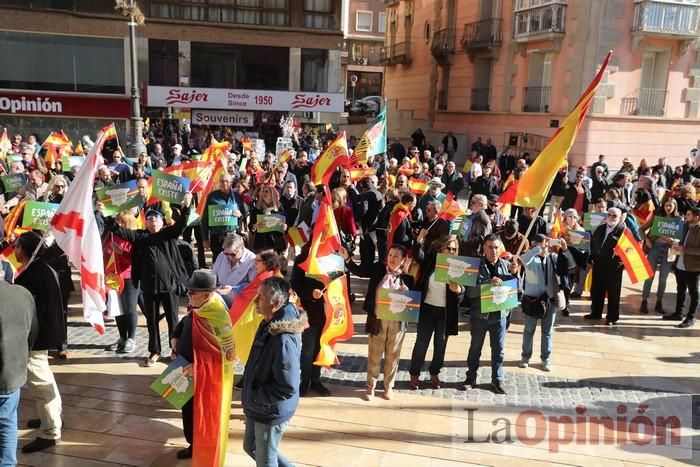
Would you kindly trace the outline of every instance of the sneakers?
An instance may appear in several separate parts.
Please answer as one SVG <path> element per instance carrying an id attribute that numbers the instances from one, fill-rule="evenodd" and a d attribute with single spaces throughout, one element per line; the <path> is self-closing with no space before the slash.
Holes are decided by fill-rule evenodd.
<path id="1" fill-rule="evenodd" d="M 127 339 L 124 343 L 121 348 L 117 348 L 116 351 L 117 353 L 124 354 L 133 352 L 135 349 L 135 343 L 134 339 Z"/>
<path id="2" fill-rule="evenodd" d="M 146 358 L 144 364 L 147 367 L 151 367 L 155 365 L 158 361 L 160 357 L 160 354 L 155 353 Z"/>
<path id="3" fill-rule="evenodd" d="M 695 320 L 692 318 L 688 319 L 687 317 L 685 320 L 678 325 L 678 328 L 689 328 L 695 325 Z"/>
<path id="4" fill-rule="evenodd" d="M 641 302 L 639 312 L 641 314 L 647 314 L 649 313 L 648 308 L 648 303 L 646 299 L 643 299 Z"/>
<path id="5" fill-rule="evenodd" d="M 570 315 L 570 313 L 568 307 L 563 310 L 562 311 L 562 315 L 565 317 L 569 317 Z"/>
<path id="6" fill-rule="evenodd" d="M 527 360 L 522 360 L 520 364 L 519 365 L 520 368 L 528 368 L 529 366 L 529 361 Z"/>
<path id="7" fill-rule="evenodd" d="M 543 366 L 543 370 L 546 372 L 551 372 L 552 370 L 552 365 L 551 360 L 545 360 L 542 362 Z"/>
<path id="8" fill-rule="evenodd" d="M 57 440 L 52 440 L 38 437 L 34 440 L 27 444 L 22 447 L 22 452 L 26 454 L 40 451 L 57 445 Z"/>
<path id="9" fill-rule="evenodd" d="M 242 375 L 238 382 L 234 384 L 234 389 L 237 390 L 242 390 L 244 385 L 244 382 L 243 377 Z"/>
<path id="10" fill-rule="evenodd" d="M 119 338 L 119 340 L 113 344 L 109 345 L 104 349 L 107 351 L 117 351 L 124 348 L 125 341 L 121 338 Z"/>

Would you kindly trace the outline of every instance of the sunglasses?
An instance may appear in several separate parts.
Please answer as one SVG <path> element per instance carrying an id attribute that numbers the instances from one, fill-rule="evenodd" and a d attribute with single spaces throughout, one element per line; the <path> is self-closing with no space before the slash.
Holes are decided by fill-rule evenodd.
<path id="1" fill-rule="evenodd" d="M 147 216 L 146 215 L 146 220 L 153 220 L 161 218 L 161 216 L 160 215 L 152 214 Z"/>
<path id="2" fill-rule="evenodd" d="M 66 185 L 61 185 L 57 184 L 53 186 L 56 188 L 66 188 Z"/>

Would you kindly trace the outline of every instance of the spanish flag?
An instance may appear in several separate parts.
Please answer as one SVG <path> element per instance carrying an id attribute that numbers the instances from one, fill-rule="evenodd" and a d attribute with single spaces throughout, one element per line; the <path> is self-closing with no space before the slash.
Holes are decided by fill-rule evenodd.
<path id="1" fill-rule="evenodd" d="M 316 185 L 322 184 L 327 186 L 334 171 L 339 167 L 346 167 L 350 165 L 350 160 L 345 131 L 331 143 L 317 159 L 311 168 L 311 181 Z"/>
<path id="2" fill-rule="evenodd" d="M 44 142 L 42 146 L 46 148 L 46 152 L 44 158 L 46 164 L 50 167 L 52 167 L 57 159 L 61 159 L 65 156 L 69 156 L 72 152 L 71 149 L 72 143 L 64 132 L 52 132 Z"/>
<path id="3" fill-rule="evenodd" d="M 235 352 L 233 331 L 230 317 L 222 298 L 214 293 L 207 303 L 192 312 L 192 343 L 194 356 L 193 431 L 194 432 L 192 465 L 198 467 L 224 466 L 228 440 L 228 430 L 234 373 Z"/>
<path id="4" fill-rule="evenodd" d="M 9 263 L 13 271 L 15 277 L 21 272 L 25 265 L 19 261 L 15 255 L 14 246 L 10 243 L 0 254 L 0 260 L 4 260 Z"/>
<path id="5" fill-rule="evenodd" d="M 285 235 L 286 240 L 290 246 L 300 246 L 305 244 L 308 240 L 308 238 L 305 231 L 298 227 L 289 227 Z"/>
<path id="6" fill-rule="evenodd" d="M 249 138 L 243 138 L 241 139 L 242 147 L 243 151 L 252 151 L 252 144 Z"/>
<path id="7" fill-rule="evenodd" d="M 119 140 L 118 139 L 118 137 L 116 129 L 114 123 L 111 123 L 111 124 L 107 126 L 102 128 L 101 132 L 103 133 L 103 141 L 107 141 L 113 139 Z"/>
<path id="8" fill-rule="evenodd" d="M 460 206 L 457 200 L 454 199 L 454 194 L 451 192 L 447 194 L 442 206 L 441 210 L 437 217 L 450 221 L 465 214 L 465 212 Z"/>
<path id="9" fill-rule="evenodd" d="M 312 239 L 308 256 L 306 260 L 299 264 L 299 267 L 309 275 L 326 284 L 344 272 L 344 263 L 341 257 L 340 264 L 337 259 L 340 257 L 336 254 L 340 249 L 341 245 L 340 241 L 339 232 L 333 211 L 327 197 L 321 204 L 317 218 L 313 228 Z"/>
<path id="10" fill-rule="evenodd" d="M 337 342 L 350 340 L 354 333 L 354 328 L 350 304 L 348 296 L 347 282 L 348 276 L 344 275 L 335 279 L 329 283 L 324 294 L 326 318 L 325 325 L 320 338 L 320 349 L 314 365 L 326 367 L 339 364 L 339 361 L 335 352 L 334 347 Z"/>
<path id="11" fill-rule="evenodd" d="M 393 238 L 399 226 L 400 226 L 404 219 L 408 218 L 410 220 L 411 216 L 410 211 L 406 205 L 400 202 L 394 206 L 394 207 L 390 216 L 388 229 L 387 236 L 387 250 L 390 249 L 393 243 Z"/>
<path id="12" fill-rule="evenodd" d="M 84 150 L 80 141 L 76 146 L 74 150 L 74 154 L 77 155 L 81 156 L 85 156 Z"/>
<path id="13" fill-rule="evenodd" d="M 255 298 L 259 287 L 264 280 L 276 274 L 274 271 L 266 271 L 257 275 L 255 279 L 238 294 L 234 296 L 232 304 L 229 310 L 229 314 L 233 327 L 233 338 L 235 342 L 236 353 L 239 360 L 245 365 L 250 354 L 255 335 L 263 316 L 256 312 Z"/>
<path id="14" fill-rule="evenodd" d="M 653 276 L 653 270 L 646 257 L 639 242 L 637 242 L 630 230 L 625 228 L 614 249 L 615 253 L 622 261 L 629 276 L 632 283 L 635 284 L 638 282 L 643 281 Z"/>
<path id="15" fill-rule="evenodd" d="M 550 232 L 550 238 L 557 239 L 563 236 L 563 224 L 561 215 L 561 211 L 562 210 L 558 209 Z"/>
<path id="16" fill-rule="evenodd" d="M 571 113 L 553 136 L 528 170 L 502 194 L 499 200 L 504 203 L 513 204 L 524 207 L 541 207 L 544 203 L 559 168 L 566 163 L 568 154 L 572 146 L 589 108 L 611 57 L 612 52 L 608 52 L 599 71 Z"/>
<path id="17" fill-rule="evenodd" d="M 13 233 L 18 226 L 22 215 L 26 200 L 27 199 L 23 199 L 13 208 L 12 208 L 5 218 L 4 222 L 5 224 L 5 235 L 8 237 Z"/>
<path id="18" fill-rule="evenodd" d="M 377 170 L 376 167 L 363 168 L 357 167 L 352 167 L 350 171 L 352 181 L 355 182 L 363 179 L 370 176 L 375 175 Z"/>
<path id="19" fill-rule="evenodd" d="M 408 167 L 399 167 L 398 169 L 398 173 L 405 175 L 408 177 L 409 177 L 414 174 L 414 170 L 412 168 Z"/>
<path id="20" fill-rule="evenodd" d="M 389 188 L 391 188 L 395 187 L 396 179 L 396 175 L 387 175 L 387 183 Z"/>
<path id="21" fill-rule="evenodd" d="M 231 147 L 230 143 L 226 141 L 218 142 L 212 135 L 210 144 L 205 150 L 200 160 L 203 162 L 214 163 L 220 161 L 223 163 L 226 159 L 226 151 L 230 151 Z"/>
<path id="22" fill-rule="evenodd" d="M 197 193 L 203 191 L 214 172 L 214 168 L 211 163 L 198 161 L 182 162 L 180 165 L 168 167 L 162 170 L 162 172 L 181 177 L 185 177 L 191 180 L 190 191 L 193 193 Z"/>
<path id="23" fill-rule="evenodd" d="M 419 196 L 425 194 L 428 190 L 428 183 L 423 180 L 412 178 L 408 180 L 408 187 L 411 192 Z"/>
<path id="24" fill-rule="evenodd" d="M 652 216 L 654 211 L 654 206 L 653 201 L 649 200 L 646 202 L 639 206 L 632 209 L 632 214 L 640 226 L 644 225 Z"/>
<path id="25" fill-rule="evenodd" d="M 200 200 L 196 208 L 196 214 L 202 219 L 204 210 L 206 206 L 207 197 L 215 188 L 217 186 L 218 180 L 225 171 L 222 160 L 217 160 L 215 164 L 211 174 L 205 184 L 204 187 L 201 191 L 201 195 Z"/>

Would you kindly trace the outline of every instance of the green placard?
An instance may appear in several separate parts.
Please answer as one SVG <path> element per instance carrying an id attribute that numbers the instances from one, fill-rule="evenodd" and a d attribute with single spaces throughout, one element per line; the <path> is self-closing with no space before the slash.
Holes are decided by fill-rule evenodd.
<path id="1" fill-rule="evenodd" d="M 256 219 L 257 223 L 256 229 L 258 233 L 277 232 L 283 233 L 285 231 L 283 227 L 286 223 L 286 219 L 283 215 L 273 214 L 265 215 L 259 214 Z"/>
<path id="2" fill-rule="evenodd" d="M 96 190 L 98 200 L 104 204 L 104 211 L 106 216 L 113 216 L 120 212 L 139 205 L 144 200 L 139 194 L 136 180 L 131 180 L 125 183 L 100 188 Z"/>
<path id="3" fill-rule="evenodd" d="M 662 236 L 671 238 L 679 241 L 682 239 L 683 229 L 683 221 L 680 219 L 665 217 L 661 217 L 655 216 L 653 222 L 650 232 L 650 235 L 661 237 Z"/>
<path id="4" fill-rule="evenodd" d="M 579 231 L 568 231 L 565 236 L 568 246 L 574 247 L 580 250 L 586 251 L 590 251 L 590 245 L 591 233 L 587 232 Z"/>
<path id="5" fill-rule="evenodd" d="M 490 283 L 481 285 L 481 312 L 484 313 L 507 310 L 512 309 L 517 307 L 519 303 L 517 294 L 518 290 L 518 282 L 516 278 L 503 282 L 500 286 L 496 286 Z"/>
<path id="6" fill-rule="evenodd" d="M 10 175 L 6 175 L 0 176 L 3 185 L 6 192 L 14 192 L 18 191 L 24 187 L 27 183 L 27 179 L 25 174 L 12 174 Z"/>
<path id="7" fill-rule="evenodd" d="M 583 226 L 585 230 L 589 232 L 593 232 L 597 227 L 605 222 L 608 213 L 584 213 L 584 224 Z"/>
<path id="8" fill-rule="evenodd" d="M 386 320 L 410 322 L 418 322 L 419 313 L 420 309 L 421 295 L 420 291 L 404 291 L 391 289 L 379 288 L 377 291 L 376 306 L 375 310 L 378 318 Z"/>
<path id="9" fill-rule="evenodd" d="M 152 188 L 152 196 L 164 201 L 165 201 L 175 204 L 181 204 L 185 194 L 188 190 L 190 186 L 191 180 L 185 177 L 180 177 L 168 174 L 158 170 L 153 171 Z"/>
<path id="10" fill-rule="evenodd" d="M 183 368 L 189 364 L 183 357 L 179 356 L 170 363 L 165 371 L 151 384 L 151 388 L 175 408 L 180 409 L 193 397 L 194 381 L 192 372 Z"/>
<path id="11" fill-rule="evenodd" d="M 462 256 L 450 255 L 439 253 L 437 257 L 435 273 L 435 281 L 443 283 L 451 282 L 465 286 L 475 286 L 477 278 L 480 264 L 480 258 L 475 258 Z"/>
<path id="12" fill-rule="evenodd" d="M 24 208 L 23 213 L 22 227 L 29 228 L 36 230 L 47 230 L 51 220 L 58 209 L 59 204 L 35 201 L 27 201 Z"/>
<path id="13" fill-rule="evenodd" d="M 237 228 L 238 224 L 238 218 L 233 215 L 234 211 L 239 211 L 238 207 L 234 204 L 229 204 L 225 205 L 207 205 L 208 217 L 208 227 L 232 227 Z"/>

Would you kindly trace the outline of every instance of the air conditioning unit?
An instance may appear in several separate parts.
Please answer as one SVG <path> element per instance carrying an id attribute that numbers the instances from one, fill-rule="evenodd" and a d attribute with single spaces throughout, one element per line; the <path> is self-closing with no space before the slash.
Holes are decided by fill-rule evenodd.
<path id="1" fill-rule="evenodd" d="M 368 59 L 365 57 L 360 57 L 355 60 L 355 62 L 356 64 L 361 65 L 365 65 L 368 63 Z"/>

